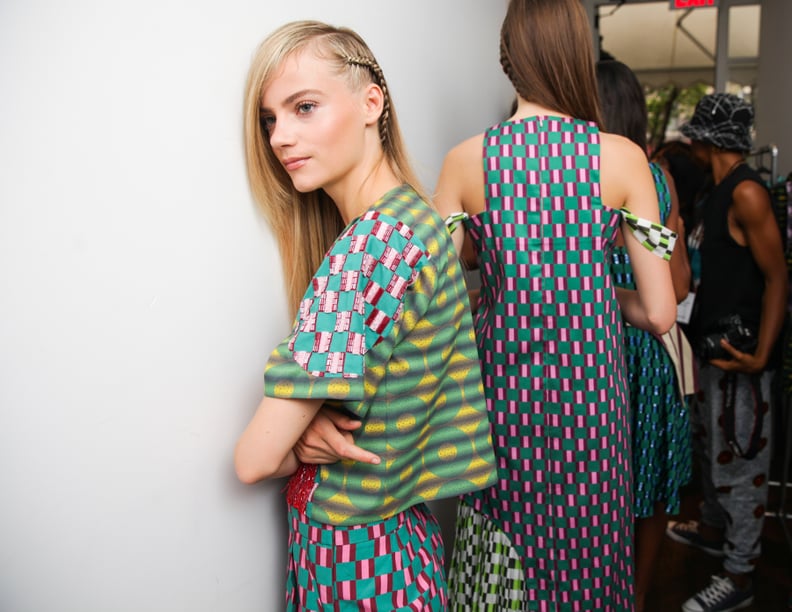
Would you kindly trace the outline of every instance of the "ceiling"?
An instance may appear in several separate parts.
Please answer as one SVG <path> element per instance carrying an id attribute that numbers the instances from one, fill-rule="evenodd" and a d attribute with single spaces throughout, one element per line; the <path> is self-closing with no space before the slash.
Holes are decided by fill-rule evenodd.
<path id="1" fill-rule="evenodd" d="M 628 0 L 622 4 L 600 4 L 597 9 L 602 49 L 632 68 L 643 83 L 658 85 L 673 83 L 682 86 L 701 81 L 714 84 L 718 8 L 703 8 L 684 10 L 671 10 L 669 1 Z M 730 84 L 754 85 L 756 81 L 759 51 L 760 7 L 756 4 L 729 7 L 728 63 Z"/>

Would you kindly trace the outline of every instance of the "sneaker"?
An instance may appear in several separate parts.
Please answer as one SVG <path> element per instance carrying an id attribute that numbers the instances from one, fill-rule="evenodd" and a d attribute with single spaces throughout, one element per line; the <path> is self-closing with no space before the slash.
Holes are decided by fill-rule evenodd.
<path id="1" fill-rule="evenodd" d="M 729 577 L 713 575 L 710 585 L 685 602 L 682 607 L 683 612 L 728 612 L 745 608 L 753 604 L 754 596 L 752 584 L 740 591 Z"/>
<path id="2" fill-rule="evenodd" d="M 708 540 L 701 537 L 699 533 L 699 523 L 696 521 L 681 522 L 669 521 L 666 531 L 666 535 L 677 542 L 695 547 L 715 557 L 723 557 L 725 553 L 723 540 L 718 541 Z"/>

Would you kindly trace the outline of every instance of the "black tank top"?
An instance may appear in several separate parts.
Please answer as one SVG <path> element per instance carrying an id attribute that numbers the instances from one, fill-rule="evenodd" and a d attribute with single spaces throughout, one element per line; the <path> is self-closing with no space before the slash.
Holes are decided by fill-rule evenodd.
<path id="1" fill-rule="evenodd" d="M 696 294 L 692 325 L 695 336 L 700 336 L 712 332 L 718 320 L 730 315 L 739 314 L 745 325 L 757 332 L 759 324 L 764 286 L 764 278 L 748 247 L 740 245 L 730 236 L 728 225 L 728 211 L 732 204 L 733 191 L 741 181 L 752 180 L 767 188 L 760 175 L 746 164 L 741 164 L 713 189 L 703 208 L 703 239 L 700 247 L 701 261 L 701 282 Z"/>

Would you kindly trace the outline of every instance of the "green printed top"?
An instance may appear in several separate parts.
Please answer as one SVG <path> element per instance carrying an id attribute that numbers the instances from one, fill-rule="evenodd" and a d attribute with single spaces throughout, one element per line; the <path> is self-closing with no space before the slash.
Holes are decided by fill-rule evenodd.
<path id="1" fill-rule="evenodd" d="M 447 230 L 438 214 L 407 185 L 392 190 L 346 228 L 327 253 L 301 303 L 293 331 L 272 353 L 265 371 L 265 395 L 284 398 L 327 398 L 331 405 L 362 420 L 363 426 L 353 434 L 357 444 L 383 458 L 379 466 L 345 460 L 331 465 L 303 465 L 291 479 L 288 488 L 288 502 L 319 522 L 340 525 L 357 524 L 384 519 L 417 503 L 457 495 L 492 485 L 495 481 L 494 460 L 473 327 L 462 270 Z"/>

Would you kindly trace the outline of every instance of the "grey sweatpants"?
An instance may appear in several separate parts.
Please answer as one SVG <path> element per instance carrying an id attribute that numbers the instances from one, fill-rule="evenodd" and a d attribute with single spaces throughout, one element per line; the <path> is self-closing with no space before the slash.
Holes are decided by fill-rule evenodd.
<path id="1" fill-rule="evenodd" d="M 768 491 L 771 429 L 770 396 L 772 372 L 761 374 L 760 383 L 762 402 L 758 406 L 748 375 L 737 374 L 735 401 L 735 436 L 742 450 L 747 451 L 759 410 L 763 413 L 759 451 L 752 460 L 741 457 L 727 444 L 724 429 L 724 404 L 725 372 L 711 365 L 702 365 L 699 373 L 700 389 L 692 410 L 693 448 L 700 470 L 704 498 L 701 517 L 702 523 L 725 530 L 725 549 L 724 570 L 735 573 L 751 573 L 761 552 L 760 542 Z"/>

